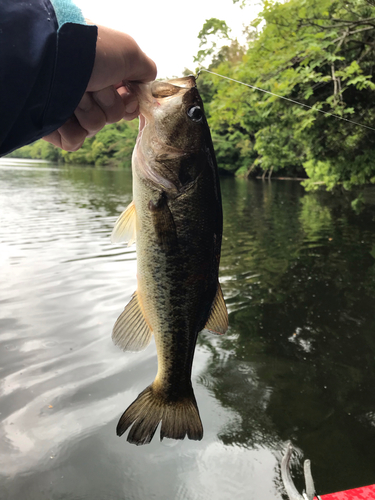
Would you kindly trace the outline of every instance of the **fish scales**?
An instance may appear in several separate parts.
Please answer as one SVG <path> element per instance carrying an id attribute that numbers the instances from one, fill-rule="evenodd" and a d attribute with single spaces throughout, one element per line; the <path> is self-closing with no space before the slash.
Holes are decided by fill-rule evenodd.
<path id="1" fill-rule="evenodd" d="M 215 262 L 214 238 L 210 234 L 215 230 L 214 219 L 208 211 L 204 212 L 199 205 L 205 191 L 208 175 L 200 178 L 189 193 L 172 200 L 168 209 L 174 221 L 176 238 L 170 238 L 171 244 L 167 249 L 159 244 L 159 237 L 152 222 L 152 212 L 143 211 L 142 215 L 145 219 L 140 223 L 151 230 L 142 232 L 137 244 L 137 253 L 144 254 L 138 269 L 139 288 L 142 292 L 142 302 L 150 304 L 148 312 L 153 327 L 159 355 L 162 361 L 163 373 L 158 373 L 164 377 L 173 376 L 175 381 L 180 377 L 190 377 L 185 368 L 191 361 L 195 343 L 194 335 L 204 328 L 212 302 L 215 298 L 218 277 Z M 174 355 L 169 357 L 168 362 L 165 358 L 166 353 L 174 350 Z M 150 197 L 149 188 L 145 187 L 146 201 Z M 190 223 L 186 224 L 186 214 L 190 214 Z"/>
<path id="2" fill-rule="evenodd" d="M 115 224 L 113 240 L 131 239 L 131 233 L 136 232 L 137 256 L 137 291 L 114 327 L 113 340 L 126 350 L 139 350 L 147 345 L 154 333 L 157 350 L 158 370 L 154 382 L 144 390 L 122 416 L 116 432 L 121 435 L 131 426 L 127 440 L 139 445 L 150 442 L 161 421 L 161 437 L 202 439 L 203 429 L 191 382 L 191 372 L 197 336 L 204 328 L 223 334 L 228 326 L 227 314 L 218 279 L 222 229 L 222 209 L 217 167 L 208 126 L 203 111 L 203 106 L 193 76 L 180 79 L 139 86 L 137 90 L 141 109 L 140 130 L 133 156 L 133 203 Z M 121 230 L 128 222 L 130 210 L 133 218 L 125 231 Z"/>

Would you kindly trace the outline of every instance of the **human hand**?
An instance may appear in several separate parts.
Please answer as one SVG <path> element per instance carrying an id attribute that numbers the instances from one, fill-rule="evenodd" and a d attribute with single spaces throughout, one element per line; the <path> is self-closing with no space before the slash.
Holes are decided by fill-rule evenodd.
<path id="1" fill-rule="evenodd" d="M 76 151 L 81 147 L 86 137 L 92 137 L 108 123 L 114 123 L 122 119 L 131 120 L 137 117 L 139 113 L 138 101 L 136 95 L 129 91 L 126 86 L 126 82 L 131 81 L 147 82 L 156 79 L 156 64 L 143 53 L 133 38 L 123 33 L 98 25 L 98 34 L 94 67 L 86 90 L 77 108 L 71 118 L 57 130 L 46 136 L 45 140 L 67 151 Z"/>

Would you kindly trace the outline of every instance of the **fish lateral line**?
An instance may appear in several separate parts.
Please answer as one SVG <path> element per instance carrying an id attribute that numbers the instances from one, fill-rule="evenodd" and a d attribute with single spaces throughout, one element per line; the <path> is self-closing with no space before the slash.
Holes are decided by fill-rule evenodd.
<path id="1" fill-rule="evenodd" d="M 287 101 L 292 103 L 318 112 L 327 116 L 330 116 L 335 118 L 355 125 L 370 130 L 375 131 L 375 128 L 362 124 L 353 120 L 348 119 L 340 116 L 336 114 L 324 111 L 292 99 L 286 97 L 247 83 L 228 77 L 206 69 L 207 68 L 200 68 L 196 76 L 197 80 L 201 71 L 203 71 L 228 80 L 248 87 L 254 90 L 257 90 L 262 92 Z"/>

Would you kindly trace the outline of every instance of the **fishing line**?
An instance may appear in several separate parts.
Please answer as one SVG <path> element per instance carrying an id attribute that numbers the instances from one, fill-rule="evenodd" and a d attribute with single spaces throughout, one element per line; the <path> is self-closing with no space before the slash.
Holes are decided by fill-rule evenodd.
<path id="1" fill-rule="evenodd" d="M 338 115 L 321 110 L 300 102 L 294 100 L 260 88 L 240 81 L 217 73 L 211 71 L 201 67 L 197 74 L 197 78 L 202 70 L 209 73 L 220 77 L 248 87 L 271 95 L 290 102 L 301 106 L 321 113 L 325 115 L 334 117 L 341 120 L 354 124 L 360 127 L 375 131 L 375 128 L 368 126 L 362 124 L 352 120 L 342 117 Z"/>

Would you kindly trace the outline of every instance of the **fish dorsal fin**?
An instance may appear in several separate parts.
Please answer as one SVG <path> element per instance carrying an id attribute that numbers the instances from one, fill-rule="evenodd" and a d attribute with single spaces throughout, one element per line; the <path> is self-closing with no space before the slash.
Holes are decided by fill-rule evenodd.
<path id="1" fill-rule="evenodd" d="M 111 235 L 111 242 L 114 243 L 124 242 L 128 242 L 128 246 L 132 245 L 136 239 L 136 213 L 134 201 L 132 201 L 128 206 L 124 212 L 120 215 L 116 222 Z"/>
<path id="2" fill-rule="evenodd" d="M 136 291 L 122 313 L 117 320 L 113 329 L 112 337 L 114 344 L 118 346 L 125 351 L 140 351 L 146 348 L 151 341 L 152 333 L 144 318 L 140 305 L 137 291 Z"/>
<path id="3" fill-rule="evenodd" d="M 228 315 L 224 299 L 221 288 L 219 282 L 218 285 L 217 292 L 211 310 L 210 315 L 207 322 L 205 326 L 205 330 L 208 330 L 213 333 L 218 334 L 223 334 L 227 331 L 228 327 Z"/>

